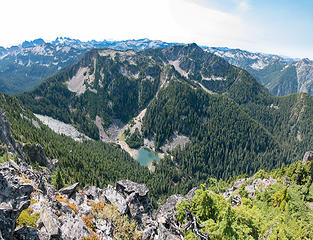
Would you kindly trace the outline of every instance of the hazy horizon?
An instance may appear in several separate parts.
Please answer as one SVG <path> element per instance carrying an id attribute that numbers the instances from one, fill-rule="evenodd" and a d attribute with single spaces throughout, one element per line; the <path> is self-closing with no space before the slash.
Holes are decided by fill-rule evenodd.
<path id="1" fill-rule="evenodd" d="M 167 42 L 189 43 L 193 42 L 203 46 L 236 48 L 254 52 L 259 52 L 295 58 L 308 58 L 313 59 L 313 34 L 311 30 L 313 26 L 313 2 L 308 0 L 299 1 L 283 0 L 272 1 L 232 0 L 138 0 L 128 1 L 124 0 L 104 1 L 96 0 L 84 1 L 74 0 L 63 1 L 59 0 L 43 2 L 38 0 L 21 1 L 16 0 L 1 2 L 3 12 L 0 16 L 0 20 L 3 24 L 0 39 L 0 46 L 6 47 L 20 44 L 25 40 L 30 41 L 41 37 L 46 41 L 51 41 L 60 36 L 67 37 L 84 41 L 93 40 L 99 41 L 106 40 L 122 40 L 148 38 L 152 40 L 159 40 Z"/>

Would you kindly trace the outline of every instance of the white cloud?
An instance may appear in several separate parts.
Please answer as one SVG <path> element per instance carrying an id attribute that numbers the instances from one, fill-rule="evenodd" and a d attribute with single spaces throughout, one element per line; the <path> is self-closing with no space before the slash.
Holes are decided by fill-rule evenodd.
<path id="1" fill-rule="evenodd" d="M 273 44 L 267 26 L 256 24 L 252 0 L 130 0 L 56 0 L 52 1 L 32 0 L 12 0 L 0 2 L 1 11 L 0 18 L 1 25 L 0 46 L 8 46 L 41 37 L 46 40 L 52 40 L 59 36 L 66 36 L 83 40 L 91 40 L 116 39 L 114 40 L 145 38 L 176 42 L 195 42 L 202 45 L 217 46 L 225 46 L 256 51 L 265 51 L 270 52 L 277 49 Z"/>
<path id="2" fill-rule="evenodd" d="M 35 0 L 21 1 L 13 0 L 3 2 L 0 7 L 4 10 L 0 17 L 2 24 L 0 44 L 11 44 L 40 37 L 51 40 L 58 36 L 66 36 L 78 38 L 85 40 L 95 39 L 100 40 L 111 38 L 116 39 L 123 39 L 147 37 L 155 39 L 161 39 L 169 41 L 184 42 L 213 43 L 229 43 L 236 40 L 243 32 L 243 24 L 240 17 L 236 16 L 213 9 L 205 8 L 194 2 L 186 0 L 134 0 L 130 1 L 126 0 L 111 0 L 107 1 L 93 0 L 86 1 L 72 0 L 56 0 L 43 3 L 43 1 Z"/>
<path id="3" fill-rule="evenodd" d="M 237 8 L 240 12 L 244 12 L 249 10 L 251 8 L 250 5 L 249 1 L 245 0 L 234 0 L 237 4 Z"/>

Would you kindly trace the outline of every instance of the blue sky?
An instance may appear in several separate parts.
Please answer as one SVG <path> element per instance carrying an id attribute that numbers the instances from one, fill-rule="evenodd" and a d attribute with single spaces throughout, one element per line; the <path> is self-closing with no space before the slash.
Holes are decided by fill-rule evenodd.
<path id="1" fill-rule="evenodd" d="M 92 0 L 85 1 L 77 0 L 56 0 L 52 1 L 32 0 L 11 0 L 0 3 L 2 12 L 0 16 L 1 27 L 0 46 L 9 46 L 40 37 L 46 40 L 52 40 L 59 36 L 63 36 L 85 40 L 101 40 L 105 39 L 118 40 L 146 38 L 175 42 L 194 42 L 201 45 L 216 46 L 226 46 L 232 48 L 239 48 L 257 52 L 263 52 L 301 58 L 307 57 L 313 59 L 313 1 L 305 0 L 161 0 Z"/>

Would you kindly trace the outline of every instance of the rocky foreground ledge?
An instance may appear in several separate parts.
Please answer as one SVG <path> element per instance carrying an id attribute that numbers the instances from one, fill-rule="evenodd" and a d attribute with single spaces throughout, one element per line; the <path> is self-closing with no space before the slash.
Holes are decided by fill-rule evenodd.
<path id="1" fill-rule="evenodd" d="M 122 239 L 182 239 L 175 215 L 175 209 L 177 202 L 185 198 L 190 199 L 194 194 L 194 190 L 185 196 L 177 195 L 171 196 L 157 211 L 153 210 L 148 194 L 149 190 L 144 184 L 140 184 L 127 180 L 118 181 L 115 185 L 102 189 L 90 185 L 78 191 L 78 183 L 61 189 L 57 191 L 49 182 L 50 175 L 45 170 L 37 171 L 26 165 L 18 165 L 11 160 L 0 165 L 0 230 L 1 234 L 0 239 L 12 239 L 16 240 L 23 239 L 37 240 L 60 239 L 117 239 L 114 237 L 119 235 Z M 126 238 L 121 234 L 129 234 Z"/>
<path id="2" fill-rule="evenodd" d="M 195 188 L 185 195 L 174 195 L 169 197 L 165 203 L 156 210 L 152 208 L 148 189 L 145 184 L 141 184 L 126 180 L 119 181 L 113 186 L 109 185 L 103 189 L 92 186 L 88 186 L 78 190 L 79 182 L 58 190 L 51 184 L 51 174 L 43 168 L 37 171 L 20 159 L 20 164 L 10 160 L 0 165 L 0 239 L 21 240 L 41 240 L 58 239 L 69 240 L 80 239 L 91 240 L 95 239 L 108 240 L 120 239 L 165 240 L 184 239 L 176 217 L 176 204 L 184 199 L 189 200 L 195 196 Z M 241 199 L 238 191 L 244 183 L 249 198 L 253 198 L 256 191 L 263 191 L 268 187 L 276 183 L 276 179 L 268 178 L 258 178 L 254 177 L 235 180 L 232 187 L 223 192 L 224 199 L 230 199 L 233 207 L 241 205 Z M 313 151 L 305 153 L 302 164 L 313 160 Z M 313 176 L 313 169 L 311 175 Z"/>

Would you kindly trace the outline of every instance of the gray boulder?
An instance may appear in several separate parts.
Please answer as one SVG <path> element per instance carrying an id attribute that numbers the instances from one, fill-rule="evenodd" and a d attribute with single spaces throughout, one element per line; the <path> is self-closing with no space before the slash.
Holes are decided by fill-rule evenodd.
<path id="1" fill-rule="evenodd" d="M 76 183 L 73 184 L 73 185 L 66 187 L 63 188 L 58 191 L 62 194 L 65 194 L 69 196 L 71 195 L 76 191 L 79 184 L 78 182 Z"/>
<path id="2" fill-rule="evenodd" d="M 59 218 L 63 218 L 59 220 L 63 223 L 61 227 L 62 239 L 64 240 L 68 240 L 81 239 L 84 237 L 90 237 L 91 235 L 90 231 L 81 219 L 82 218 L 78 217 L 73 218 L 65 215 Z"/>
<path id="3" fill-rule="evenodd" d="M 21 228 L 14 232 L 14 239 L 17 240 L 42 240 L 39 237 L 37 229 L 32 227 L 25 226 Z"/>
<path id="4" fill-rule="evenodd" d="M 130 195 L 131 193 L 135 193 L 139 195 L 141 197 L 146 197 L 149 191 L 145 184 L 140 184 L 133 182 L 129 180 L 121 180 L 116 183 L 116 190 L 126 195 Z"/>
<path id="5" fill-rule="evenodd" d="M 0 164 L 0 231 L 4 239 L 10 239 L 12 235 L 16 225 L 16 220 L 20 214 L 22 210 L 26 209 L 30 204 L 30 196 L 33 191 L 33 187 L 29 184 L 26 184 L 20 181 L 18 177 L 19 176 L 18 171 L 14 168 L 10 167 L 10 163 L 6 162 L 8 163 Z"/>
<path id="6" fill-rule="evenodd" d="M 147 219 L 147 217 L 151 217 L 153 208 L 149 197 L 148 194 L 149 191 L 145 184 L 140 184 L 133 182 L 129 180 L 121 180 L 116 183 L 116 189 L 126 200 L 126 201 L 129 211 L 130 216 L 138 222 L 136 223 L 142 224 L 144 219 Z"/>
<path id="7" fill-rule="evenodd" d="M 156 219 L 158 223 L 157 236 L 155 239 L 165 240 L 166 239 L 180 239 L 179 228 L 177 223 L 176 212 L 176 205 L 184 199 L 186 199 L 184 196 L 180 195 L 171 195 L 163 205 L 159 207 L 157 214 Z"/>
<path id="8" fill-rule="evenodd" d="M 306 162 L 309 161 L 313 161 L 313 151 L 309 151 L 305 153 L 304 157 L 303 158 L 302 163 L 304 166 Z"/>
<path id="9" fill-rule="evenodd" d="M 104 189 L 103 190 L 103 195 L 107 201 L 111 203 L 112 204 L 116 205 L 118 209 L 121 214 L 126 214 L 128 210 L 128 207 L 125 199 L 122 195 L 122 194 L 117 191 L 112 187 L 114 186 L 108 185 L 108 187 Z"/>
<path id="10" fill-rule="evenodd" d="M 85 195 L 86 195 L 89 200 L 95 200 L 99 198 L 101 194 L 102 190 L 94 186 L 87 186 L 85 187 L 84 187 L 83 191 Z"/>
<path id="11" fill-rule="evenodd" d="M 40 220 L 41 220 L 46 231 L 50 237 L 51 238 L 58 238 L 60 235 L 60 230 L 57 224 L 56 218 L 54 214 L 49 210 L 47 208 L 43 207 L 40 212 Z"/>

